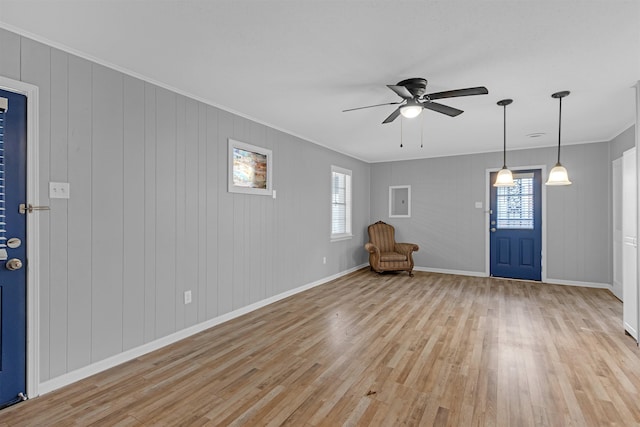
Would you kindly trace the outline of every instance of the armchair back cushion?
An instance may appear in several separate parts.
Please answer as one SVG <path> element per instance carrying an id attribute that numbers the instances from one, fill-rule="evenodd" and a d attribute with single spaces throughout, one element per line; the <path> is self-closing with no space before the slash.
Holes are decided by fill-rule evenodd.
<path id="1" fill-rule="evenodd" d="M 394 227 L 380 221 L 369 226 L 368 230 L 370 242 L 378 248 L 382 253 L 394 251 L 395 239 L 395 231 Z"/>

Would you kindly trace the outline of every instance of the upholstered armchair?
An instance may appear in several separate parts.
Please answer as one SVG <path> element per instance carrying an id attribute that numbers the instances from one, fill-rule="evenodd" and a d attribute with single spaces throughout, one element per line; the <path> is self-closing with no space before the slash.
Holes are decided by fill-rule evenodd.
<path id="1" fill-rule="evenodd" d="M 380 273 L 384 271 L 408 271 L 410 276 L 414 276 L 412 272 L 414 265 L 412 257 L 412 252 L 419 250 L 419 246 L 412 243 L 395 243 L 395 231 L 394 227 L 381 221 L 368 226 L 369 242 L 365 245 L 365 249 L 369 252 L 369 262 L 372 270 Z"/>

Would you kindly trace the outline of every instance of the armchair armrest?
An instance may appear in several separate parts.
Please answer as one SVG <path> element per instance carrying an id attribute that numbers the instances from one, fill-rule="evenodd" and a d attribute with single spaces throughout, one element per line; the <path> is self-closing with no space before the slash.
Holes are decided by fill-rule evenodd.
<path id="1" fill-rule="evenodd" d="M 370 254 L 379 253 L 379 248 L 370 242 L 367 242 L 364 247 Z"/>
<path id="2" fill-rule="evenodd" d="M 419 250 L 419 246 L 417 244 L 409 243 L 395 243 L 394 248 L 395 251 L 403 254 L 409 256 L 412 252 L 417 251 Z"/>

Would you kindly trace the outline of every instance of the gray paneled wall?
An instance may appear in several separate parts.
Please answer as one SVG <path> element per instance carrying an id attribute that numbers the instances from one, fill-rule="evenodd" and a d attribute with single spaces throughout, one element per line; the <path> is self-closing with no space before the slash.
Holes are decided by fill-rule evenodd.
<path id="1" fill-rule="evenodd" d="M 609 152 L 610 160 L 612 161 L 623 156 L 623 152 L 635 146 L 635 128 L 636 127 L 632 126 L 614 138 L 610 143 L 610 154 Z"/>
<path id="2" fill-rule="evenodd" d="M 370 208 L 370 165 L 316 145 L 3 30 L 0 30 L 0 75 L 36 85 L 40 88 L 40 173 L 41 203 L 52 206 L 49 214 L 40 214 L 42 263 L 40 330 L 41 382 L 51 379 L 204 321 L 363 264 L 367 259 L 363 249 Z M 273 150 L 276 198 L 227 193 L 227 141 L 229 137 Z M 353 169 L 354 201 L 354 239 L 330 243 L 330 165 Z M 71 182 L 71 198 L 48 200 L 48 181 Z M 183 291 L 192 290 L 193 304 L 183 305 Z"/>
<path id="3" fill-rule="evenodd" d="M 420 251 L 414 254 L 415 265 L 420 267 L 471 272 L 485 272 L 485 227 L 486 169 L 502 167 L 501 153 L 481 154 L 397 162 L 372 164 L 371 219 L 388 221 L 394 225 L 399 239 L 419 243 Z M 547 277 L 551 279 L 609 284 L 611 280 L 610 174 L 609 143 L 597 143 L 562 147 L 563 164 L 567 167 L 573 185 L 565 187 L 547 187 Z M 388 185 L 412 185 L 412 218 L 388 218 Z M 554 148 L 509 151 L 509 167 L 514 168 L 519 166 L 546 165 L 548 172 L 555 163 L 557 153 Z M 483 209 L 478 209 L 473 205 L 478 201 L 483 202 Z"/>

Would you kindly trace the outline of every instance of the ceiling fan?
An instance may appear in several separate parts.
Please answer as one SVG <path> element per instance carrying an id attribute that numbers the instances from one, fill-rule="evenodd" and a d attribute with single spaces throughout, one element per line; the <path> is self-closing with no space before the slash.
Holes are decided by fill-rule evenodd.
<path id="1" fill-rule="evenodd" d="M 345 112 L 386 105 L 401 105 L 396 109 L 382 122 L 382 124 L 393 122 L 401 113 L 404 117 L 411 118 L 418 116 L 424 108 L 434 111 L 453 117 L 454 117 L 464 112 L 458 109 L 434 102 L 432 100 L 456 97 L 489 94 L 485 86 L 438 92 L 426 94 L 427 80 L 422 78 L 410 78 L 399 82 L 395 85 L 387 85 L 387 87 L 393 91 L 403 99 L 402 101 L 379 104 L 343 110 Z"/>

